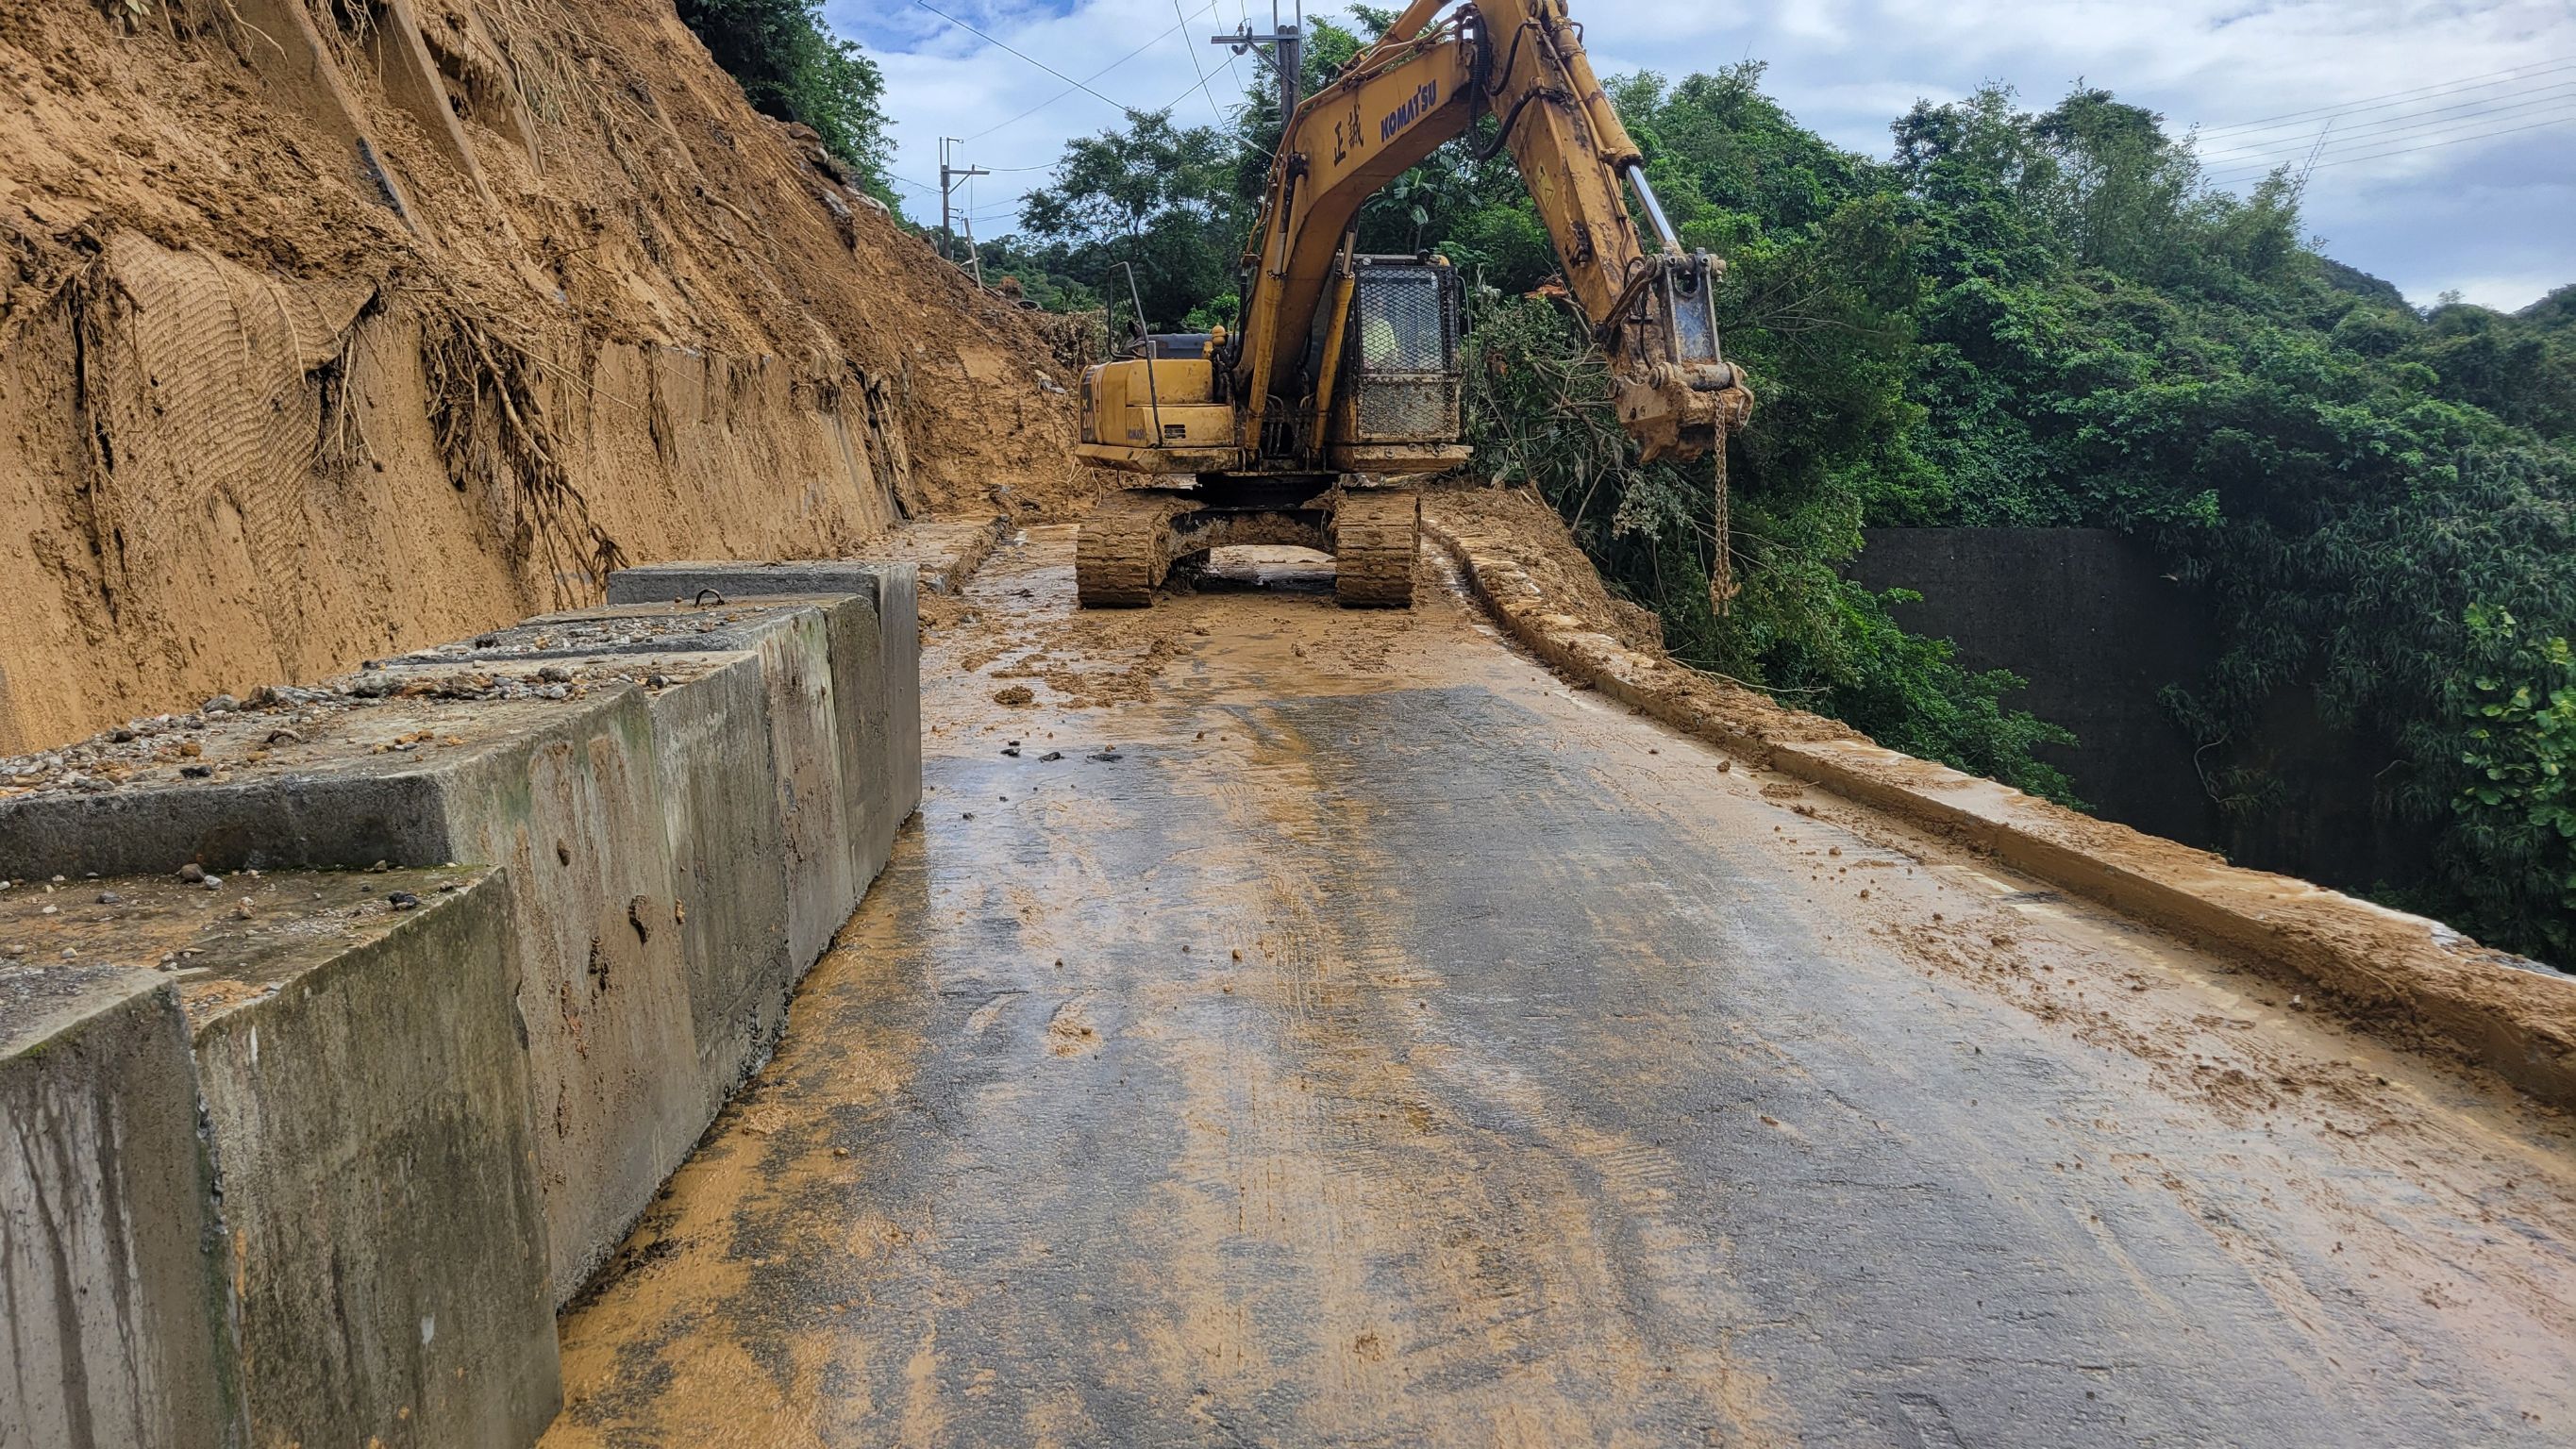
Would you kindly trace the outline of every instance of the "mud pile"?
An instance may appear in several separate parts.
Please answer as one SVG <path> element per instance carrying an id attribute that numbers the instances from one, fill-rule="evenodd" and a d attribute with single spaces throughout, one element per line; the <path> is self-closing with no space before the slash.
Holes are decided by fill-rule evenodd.
<path id="1" fill-rule="evenodd" d="M 1024 313 L 975 289 L 847 182 L 806 131 L 756 115 L 664 0 L 152 0 L 106 5 L 0 0 L 0 373 L 0 573 L 12 605 L 0 642 L 0 754 L 59 743 L 109 722 L 276 680 L 299 680 L 544 609 L 594 602 L 609 567 L 668 558 L 844 554 L 909 515 L 1071 507 L 1090 487 L 1070 462 L 1072 378 Z"/>

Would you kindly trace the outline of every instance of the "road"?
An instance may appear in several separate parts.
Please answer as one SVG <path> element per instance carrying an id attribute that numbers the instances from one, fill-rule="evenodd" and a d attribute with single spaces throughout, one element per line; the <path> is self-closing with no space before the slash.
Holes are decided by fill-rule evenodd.
<path id="1" fill-rule="evenodd" d="M 1521 659 L 1446 590 L 1404 616 L 1339 612 L 1319 569 L 1277 560 L 1141 615 L 1072 611 L 1069 529 L 1048 528 L 1005 548 L 933 625 L 925 665 L 929 797 L 886 875 L 802 991 L 777 1059 L 723 1117 L 564 1329 L 568 1405 L 546 1445 L 1212 1444 L 2567 1444 L 2576 1432 L 2576 1143 L 2567 1122 L 2486 1081 L 2347 1029 L 2281 987 L 1638 719 Z"/>

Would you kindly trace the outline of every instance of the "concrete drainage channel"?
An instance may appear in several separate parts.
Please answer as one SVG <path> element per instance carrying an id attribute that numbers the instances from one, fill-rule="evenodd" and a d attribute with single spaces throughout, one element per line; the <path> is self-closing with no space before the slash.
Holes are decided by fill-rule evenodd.
<path id="1" fill-rule="evenodd" d="M 789 994 L 873 881 L 921 794 L 916 564 L 664 566 L 613 577 L 610 607 L 554 616 L 385 662 L 323 688 L 263 690 L 245 705 L 116 732 L 82 762 L 0 802 L 0 1159 L 0 1297 L 8 1306 L 0 1442 L 143 1445 L 322 1444 L 506 1445 L 532 1443 L 558 1407 L 555 1310 L 578 1291 L 780 1033 Z"/>

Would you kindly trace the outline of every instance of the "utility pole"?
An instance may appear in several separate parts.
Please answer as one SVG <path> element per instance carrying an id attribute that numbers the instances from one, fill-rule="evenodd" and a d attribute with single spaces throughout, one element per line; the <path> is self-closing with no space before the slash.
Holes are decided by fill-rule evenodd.
<path id="1" fill-rule="evenodd" d="M 1302 61 L 1302 0 L 1292 0 L 1292 15 L 1283 23 L 1278 0 L 1272 0 L 1273 24 L 1270 33 L 1253 33 L 1248 21 L 1237 31 L 1209 37 L 1210 44 L 1225 46 L 1238 55 L 1260 47 L 1267 47 L 1266 56 L 1279 81 L 1282 125 L 1294 114 L 1301 97 Z"/>
<path id="2" fill-rule="evenodd" d="M 952 149 L 964 143 L 956 138 L 940 137 L 940 186 L 942 197 L 942 258 L 955 263 L 953 251 L 954 234 L 951 228 L 951 195 L 955 184 L 968 178 L 992 174 L 981 167 L 962 168 L 951 165 Z M 980 279 L 980 258 L 976 270 Z"/>

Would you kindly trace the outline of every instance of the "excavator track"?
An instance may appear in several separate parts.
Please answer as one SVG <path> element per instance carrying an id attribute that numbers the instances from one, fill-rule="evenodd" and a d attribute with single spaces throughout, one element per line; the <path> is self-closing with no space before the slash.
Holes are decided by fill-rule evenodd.
<path id="1" fill-rule="evenodd" d="M 1334 510 L 1331 526 L 1338 603 L 1349 608 L 1406 608 L 1411 606 L 1420 527 L 1420 498 L 1411 488 L 1344 492 Z"/>
<path id="2" fill-rule="evenodd" d="M 1250 507 L 1220 504 L 1170 490 L 1130 489 L 1102 498 L 1081 526 L 1076 545 L 1076 591 L 1082 607 L 1147 608 L 1180 559 L 1237 544 L 1287 544 L 1325 549 L 1336 558 L 1336 601 L 1352 608 L 1403 608 L 1411 606 L 1420 527 L 1420 498 L 1410 489 L 1347 490 L 1302 505 Z"/>
<path id="3" fill-rule="evenodd" d="M 1172 565 L 1173 521 L 1203 506 L 1199 501 L 1184 495 L 1159 490 L 1129 489 L 1102 498 L 1079 528 L 1076 552 L 1077 599 L 1083 607 L 1141 608 L 1151 606 L 1155 589 L 1162 583 Z"/>

